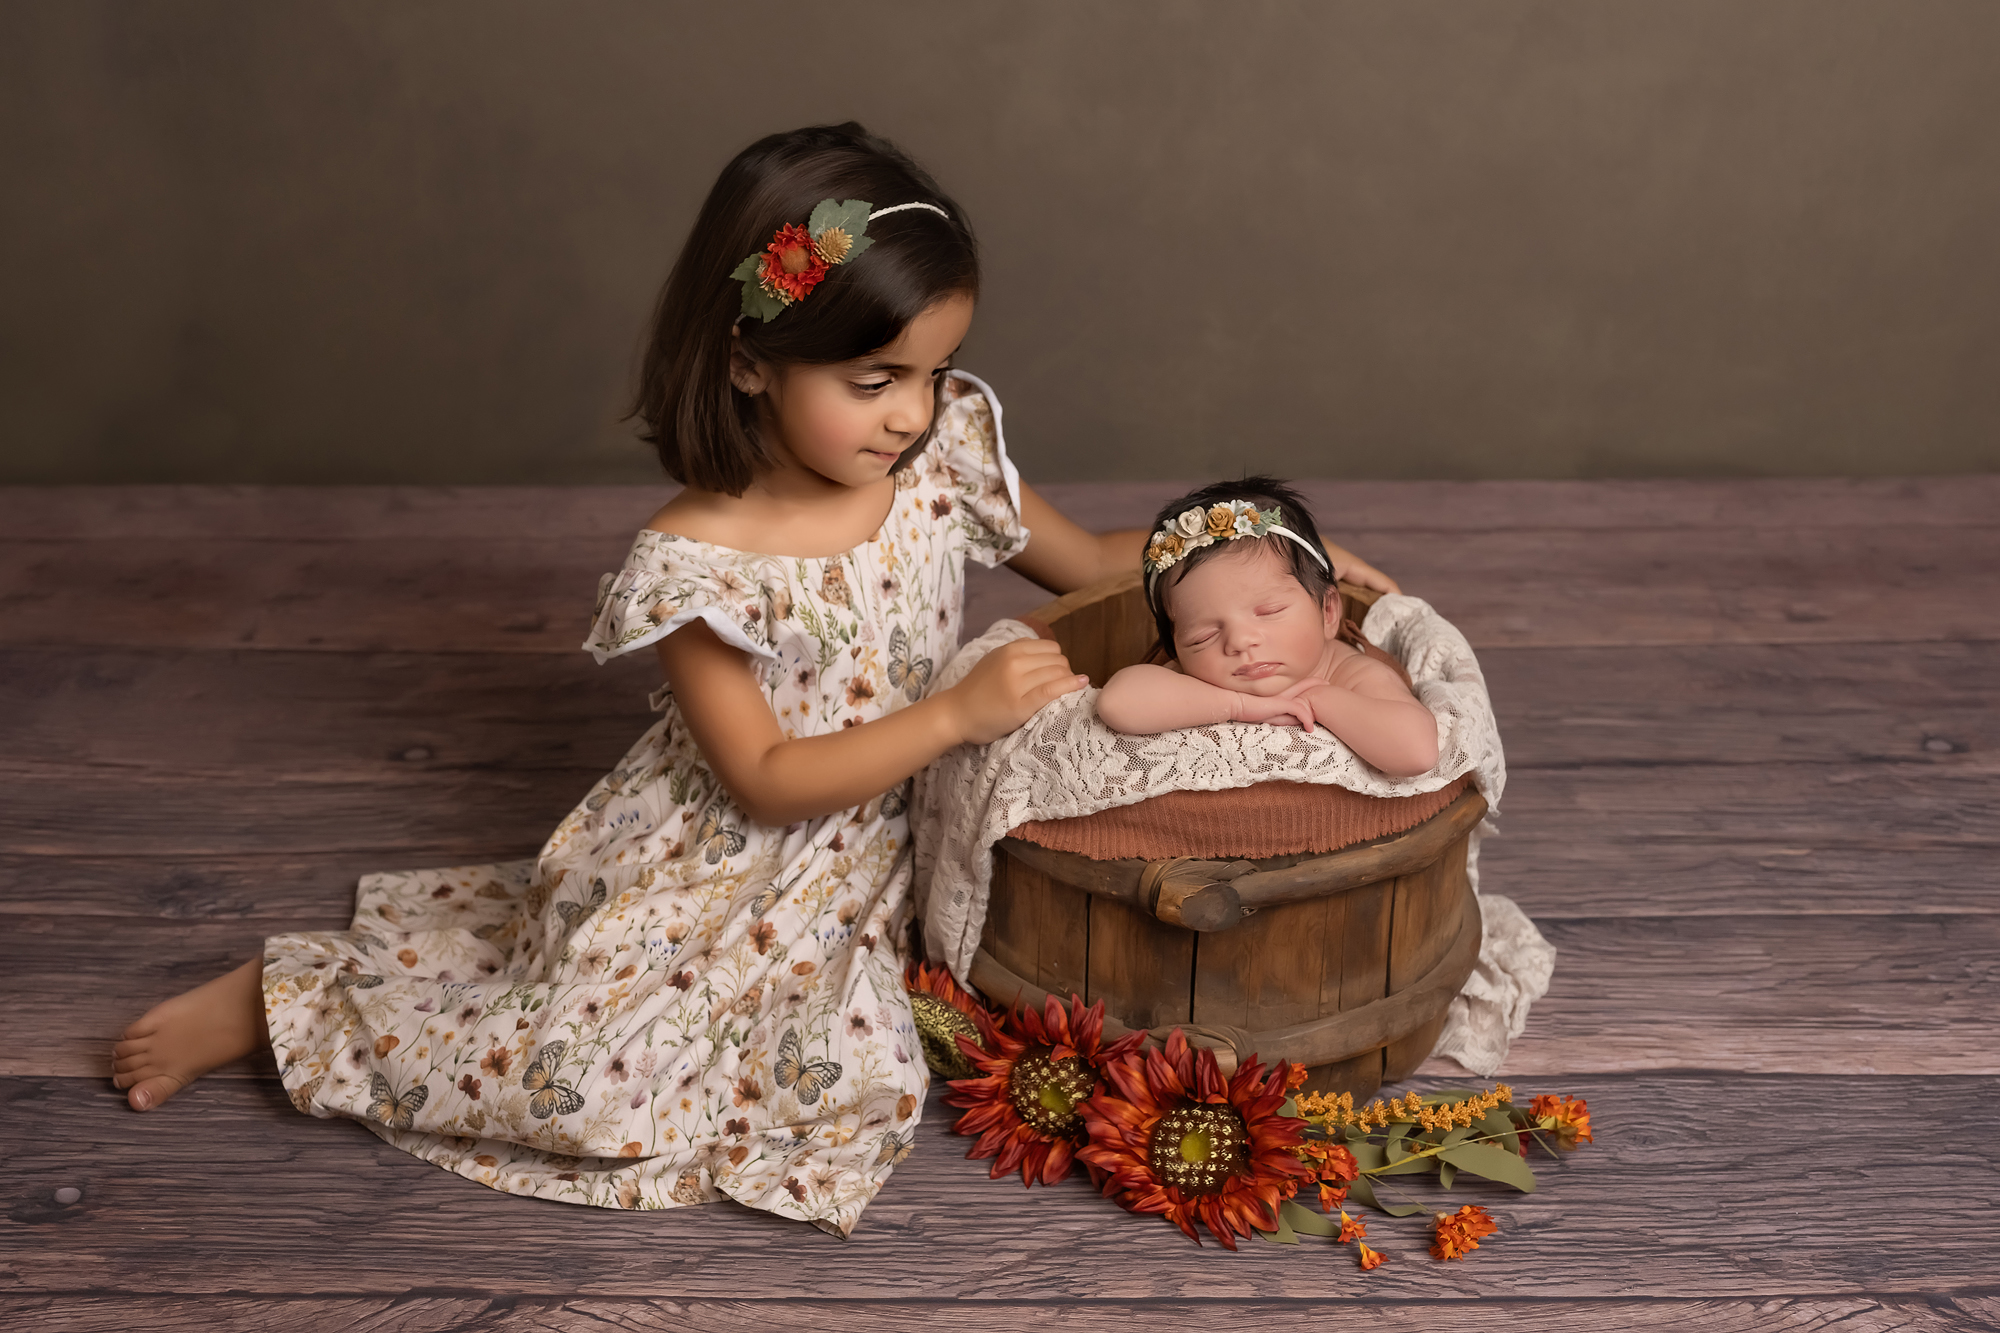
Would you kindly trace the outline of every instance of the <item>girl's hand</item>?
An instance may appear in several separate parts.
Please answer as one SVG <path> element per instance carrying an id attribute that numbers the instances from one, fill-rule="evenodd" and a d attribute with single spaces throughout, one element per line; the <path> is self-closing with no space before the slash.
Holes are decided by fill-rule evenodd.
<path id="1" fill-rule="evenodd" d="M 1337 580 L 1386 593 L 1400 593 L 1400 587 L 1396 581 L 1345 549 L 1329 542 L 1325 546 Z"/>
<path id="2" fill-rule="evenodd" d="M 957 732 L 964 743 L 987 744 L 1014 731 L 1050 701 L 1088 685 L 1088 678 L 1074 673 L 1056 642 L 1025 638 L 1005 644 L 986 655 L 962 681 L 938 697 L 950 703 Z"/>

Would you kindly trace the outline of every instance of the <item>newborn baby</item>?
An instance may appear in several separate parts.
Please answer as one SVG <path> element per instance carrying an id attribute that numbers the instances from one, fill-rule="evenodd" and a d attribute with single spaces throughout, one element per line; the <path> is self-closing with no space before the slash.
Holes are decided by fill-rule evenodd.
<path id="1" fill-rule="evenodd" d="M 1104 724 L 1121 732 L 1143 734 L 1232 720 L 1325 727 L 1367 763 L 1389 776 L 1413 776 L 1436 766 L 1438 724 L 1395 669 L 1341 639 L 1341 598 L 1314 522 L 1296 491 L 1268 477 L 1254 477 L 1197 490 L 1165 508 L 1145 554 L 1146 593 L 1168 664 L 1123 668 L 1106 683 L 1097 705 Z"/>

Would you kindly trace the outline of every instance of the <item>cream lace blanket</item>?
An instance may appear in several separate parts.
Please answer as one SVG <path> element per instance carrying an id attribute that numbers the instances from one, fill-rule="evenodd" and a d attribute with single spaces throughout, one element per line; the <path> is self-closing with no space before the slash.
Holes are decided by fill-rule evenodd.
<path id="1" fill-rule="evenodd" d="M 991 846 L 1022 821 L 1078 817 L 1172 790 L 1221 790 L 1277 779 L 1334 785 L 1373 795 L 1393 796 L 1435 791 L 1469 771 L 1492 809 L 1473 836 L 1468 865 L 1476 889 L 1478 841 L 1491 831 L 1505 781 L 1504 756 L 1482 673 L 1466 639 L 1424 601 L 1389 594 L 1374 603 L 1361 627 L 1366 638 L 1405 663 L 1420 699 L 1438 719 L 1440 764 L 1416 778 L 1389 778 L 1369 767 L 1329 733 L 1262 724 L 1227 723 L 1138 737 L 1114 732 L 1097 721 L 1094 688 L 1071 694 L 1046 707 L 1019 730 L 990 745 L 952 750 L 918 777 L 913 798 L 916 887 L 928 954 L 966 982 L 984 924 L 991 883 Z M 1489 894 L 1481 897 L 1485 937 L 1477 967 L 1452 1007 L 1435 1053 L 1450 1056 L 1477 1074 L 1492 1074 L 1523 1027 L 1530 1004 L 1547 990 L 1555 951 L 1509 899 Z M 940 673 L 932 689 L 948 688 L 993 647 L 1034 633 L 1019 621 L 1003 620 L 961 649 Z"/>

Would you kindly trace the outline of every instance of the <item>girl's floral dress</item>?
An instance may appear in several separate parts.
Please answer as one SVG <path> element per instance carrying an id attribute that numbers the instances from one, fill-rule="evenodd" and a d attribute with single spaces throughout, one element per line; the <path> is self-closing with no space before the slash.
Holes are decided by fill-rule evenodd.
<path id="1" fill-rule="evenodd" d="M 606 1207 L 663 1209 L 726 1197 L 845 1235 L 909 1148 L 929 1080 L 901 981 L 912 882 L 906 784 L 850 809 L 780 829 L 753 824 L 719 785 L 664 689 L 653 701 L 664 715 L 555 830 L 534 861 L 366 876 L 350 931 L 277 936 L 267 942 L 262 978 L 271 1040 L 291 1099 L 308 1114 L 359 1118 L 395 1146 L 496 1189 Z M 935 438 L 900 474 L 890 515 L 873 539 L 834 557 L 794 558 L 749 553 L 642 530 L 621 570 L 603 578 L 588 648 L 600 659 L 643 648 L 697 617 L 750 658 L 784 734 L 802 738 L 873 720 L 919 699 L 959 636 L 965 558 L 994 565 L 1024 547 L 1017 476 L 1003 453 L 998 405 L 981 381 L 953 371 Z"/>

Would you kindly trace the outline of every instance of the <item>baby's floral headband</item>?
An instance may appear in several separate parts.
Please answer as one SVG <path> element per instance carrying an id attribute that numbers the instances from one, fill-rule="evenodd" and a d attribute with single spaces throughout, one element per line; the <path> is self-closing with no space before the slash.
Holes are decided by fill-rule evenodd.
<path id="1" fill-rule="evenodd" d="M 1144 555 L 1144 571 L 1150 579 L 1168 569 L 1194 551 L 1224 541 L 1245 537 L 1260 538 L 1273 535 L 1289 539 L 1314 556 L 1330 575 L 1332 570 L 1325 554 L 1282 523 L 1281 509 L 1258 510 L 1250 501 L 1234 500 L 1215 504 L 1205 509 L 1192 507 L 1168 522 L 1150 539 Z"/>
<path id="2" fill-rule="evenodd" d="M 794 302 L 804 299 L 825 277 L 830 267 L 853 260 L 874 243 L 866 234 L 868 223 L 888 214 L 914 209 L 929 210 L 949 220 L 949 214 L 934 204 L 915 202 L 874 210 L 867 201 L 825 199 L 816 204 L 805 226 L 781 225 L 764 251 L 745 258 L 729 276 L 743 284 L 742 315 L 768 322 Z"/>

